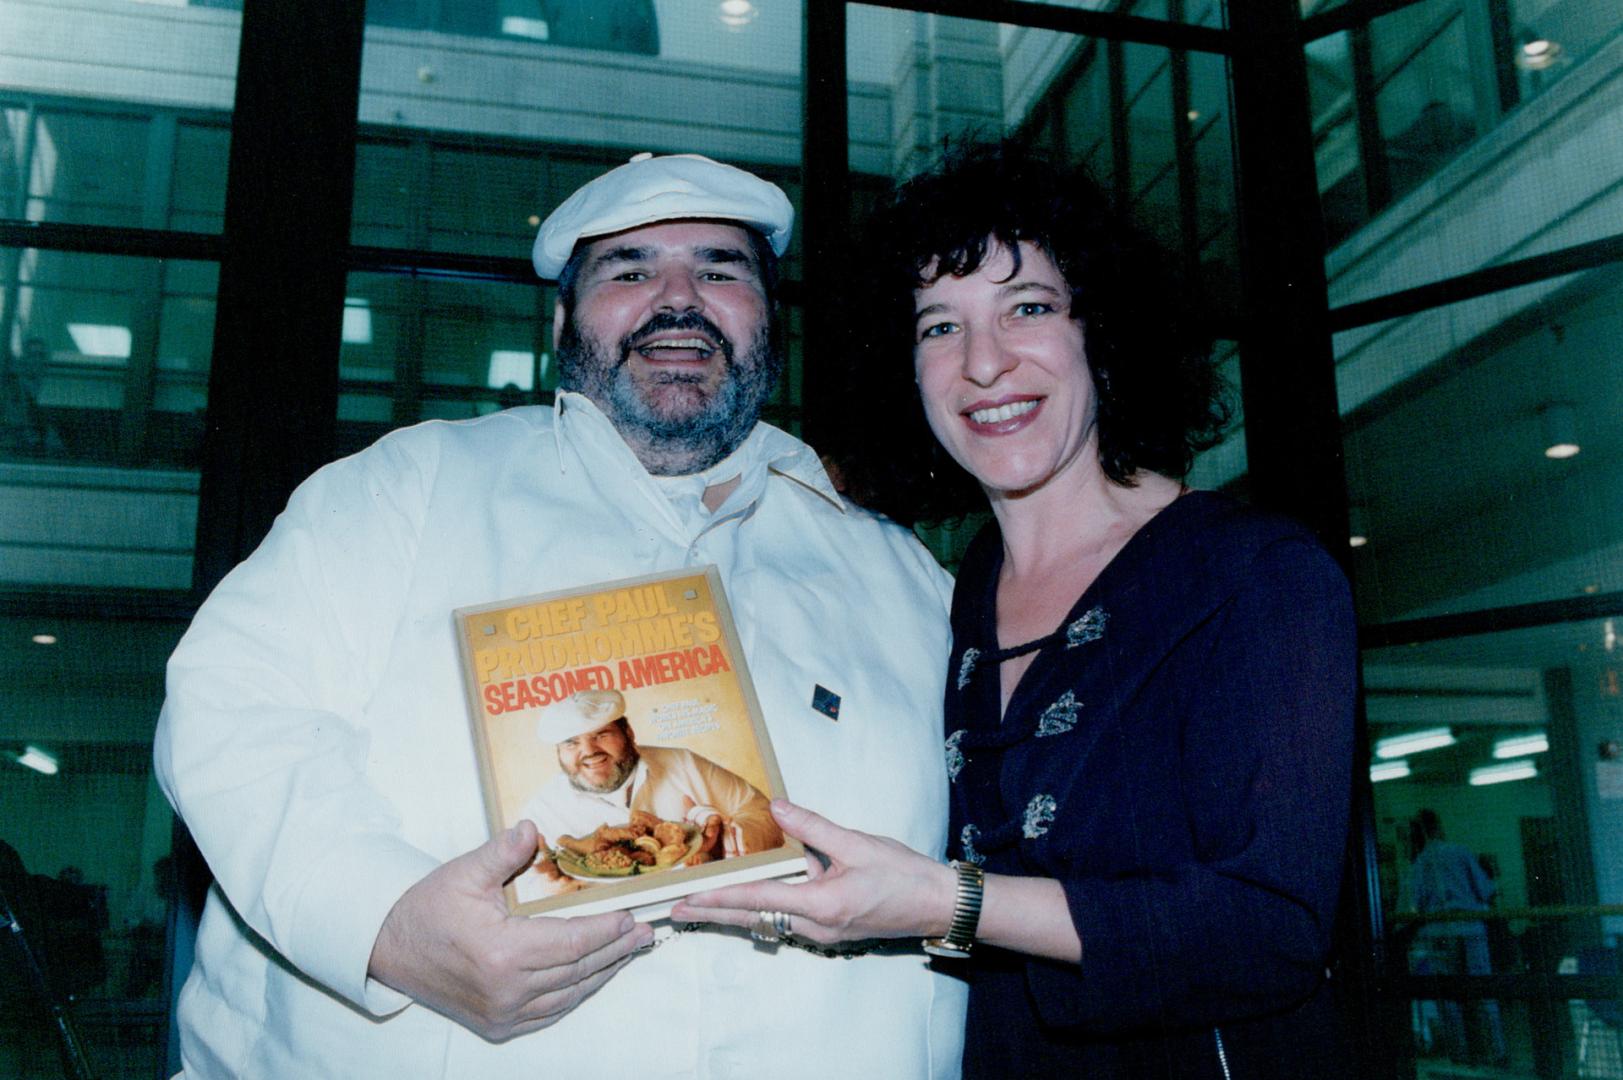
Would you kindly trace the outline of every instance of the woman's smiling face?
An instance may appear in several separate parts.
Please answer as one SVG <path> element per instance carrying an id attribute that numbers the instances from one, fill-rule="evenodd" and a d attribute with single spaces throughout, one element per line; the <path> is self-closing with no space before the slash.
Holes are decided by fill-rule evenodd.
<path id="1" fill-rule="evenodd" d="M 1074 468 L 1098 470 L 1094 386 L 1084 347 L 1084 327 L 1070 315 L 1070 288 L 1052 259 L 1034 244 L 1020 242 L 1018 271 L 1010 249 L 993 241 L 976 271 L 962 277 L 944 275 L 915 291 L 914 365 L 924 410 L 932 431 L 950 455 L 993 495 L 1029 493 Z"/>

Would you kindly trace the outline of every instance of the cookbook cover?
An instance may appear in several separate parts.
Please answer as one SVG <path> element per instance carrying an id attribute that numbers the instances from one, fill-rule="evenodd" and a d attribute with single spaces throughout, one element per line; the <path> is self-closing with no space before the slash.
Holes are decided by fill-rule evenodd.
<path id="1" fill-rule="evenodd" d="M 768 801 L 785 793 L 718 575 L 708 566 L 459 609 L 455 616 L 486 808 L 493 835 L 528 817 L 543 835 L 536 862 L 506 885 L 509 906 L 514 913 L 572 915 L 627 908 L 641 918 L 658 918 L 683 894 L 724 884 L 797 873 L 805 869 L 801 845 L 783 835 L 769 814 Z"/>

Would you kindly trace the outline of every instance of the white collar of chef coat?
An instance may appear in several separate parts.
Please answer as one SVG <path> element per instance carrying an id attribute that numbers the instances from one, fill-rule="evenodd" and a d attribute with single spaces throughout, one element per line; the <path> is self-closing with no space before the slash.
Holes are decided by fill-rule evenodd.
<path id="1" fill-rule="evenodd" d="M 765 422 L 758 422 L 742 444 L 721 463 L 706 472 L 716 472 L 718 481 L 731 477 L 718 475 L 723 471 L 749 479 L 761 467 L 792 480 L 815 492 L 843 511 L 846 507 L 816 453 L 808 444 Z M 559 451 L 560 471 L 567 457 L 562 452 L 565 440 L 579 440 L 590 450 L 620 456 L 627 468 L 648 475 L 612 423 L 588 397 L 572 391 L 559 391 L 554 400 L 554 433 Z"/>

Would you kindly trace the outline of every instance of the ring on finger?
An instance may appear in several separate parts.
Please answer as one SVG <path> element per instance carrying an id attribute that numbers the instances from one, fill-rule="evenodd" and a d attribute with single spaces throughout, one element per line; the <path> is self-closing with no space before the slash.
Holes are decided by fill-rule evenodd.
<path id="1" fill-rule="evenodd" d="M 756 941 L 765 944 L 775 944 L 781 939 L 776 927 L 776 919 L 779 913 L 771 912 L 763 909 L 756 912 L 754 917 L 749 927 L 750 936 Z"/>
<path id="2" fill-rule="evenodd" d="M 792 915 L 779 911 L 771 913 L 773 918 L 773 930 L 780 939 L 787 940 L 793 938 Z"/>

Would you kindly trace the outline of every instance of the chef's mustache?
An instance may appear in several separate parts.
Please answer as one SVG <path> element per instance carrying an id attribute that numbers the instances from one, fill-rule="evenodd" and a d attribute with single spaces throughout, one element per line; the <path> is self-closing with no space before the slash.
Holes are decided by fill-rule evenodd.
<path id="1" fill-rule="evenodd" d="M 731 342 L 718 326 L 697 311 L 687 311 L 682 313 L 664 312 L 655 315 L 625 338 L 622 342 L 622 359 L 656 334 L 678 331 L 691 331 L 701 333 L 714 343 L 726 359 L 730 360 L 733 354 Z"/>

